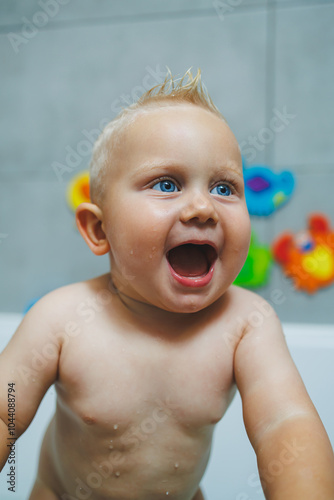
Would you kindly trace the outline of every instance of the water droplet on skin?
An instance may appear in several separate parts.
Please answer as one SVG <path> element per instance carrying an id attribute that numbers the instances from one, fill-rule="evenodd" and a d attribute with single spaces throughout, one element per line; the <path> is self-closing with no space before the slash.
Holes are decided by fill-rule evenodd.
<path id="1" fill-rule="evenodd" d="M 116 424 L 112 427 L 116 430 L 118 429 L 118 424 Z"/>
<path id="2" fill-rule="evenodd" d="M 167 490 L 166 495 L 169 495 L 169 492 Z"/>
<path id="3" fill-rule="evenodd" d="M 177 469 L 179 466 L 179 464 L 177 463 L 174 464 L 175 469 Z"/>
<path id="4" fill-rule="evenodd" d="M 116 471 L 115 474 L 116 477 L 120 477 L 120 472 L 118 471 Z"/>
<path id="5" fill-rule="evenodd" d="M 133 255 L 133 250 L 131 250 L 130 253 L 130 255 Z"/>

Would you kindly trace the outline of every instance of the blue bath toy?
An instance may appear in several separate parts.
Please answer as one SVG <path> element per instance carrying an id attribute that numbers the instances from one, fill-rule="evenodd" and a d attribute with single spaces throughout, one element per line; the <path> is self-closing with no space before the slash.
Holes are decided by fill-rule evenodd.
<path id="1" fill-rule="evenodd" d="M 250 215 L 267 216 L 274 212 L 278 208 L 287 202 L 293 193 L 295 182 L 294 177 L 291 172 L 285 171 L 278 173 L 273 172 L 268 166 L 252 166 L 244 169 L 245 193 L 248 210 Z"/>

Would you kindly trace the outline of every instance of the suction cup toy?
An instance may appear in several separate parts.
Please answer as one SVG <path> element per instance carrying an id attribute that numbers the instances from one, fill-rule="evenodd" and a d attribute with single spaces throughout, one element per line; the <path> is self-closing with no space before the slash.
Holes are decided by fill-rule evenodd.
<path id="1" fill-rule="evenodd" d="M 266 285 L 269 279 L 270 270 L 272 265 L 272 257 L 270 248 L 266 245 L 261 245 L 259 244 L 254 232 L 252 232 L 250 246 L 247 258 L 244 265 L 234 283 L 237 285 L 248 288 L 257 288 Z"/>
<path id="2" fill-rule="evenodd" d="M 75 211 L 78 206 L 83 202 L 90 202 L 89 193 L 89 171 L 83 171 L 78 174 L 72 178 L 68 185 L 66 194 L 67 202 L 71 210 Z"/>
<path id="3" fill-rule="evenodd" d="M 334 230 L 330 229 L 329 220 L 322 213 L 310 215 L 308 219 L 308 228 L 294 235 L 290 233 L 283 233 L 273 244 L 273 254 L 275 259 L 282 267 L 284 274 L 291 278 L 298 290 L 302 290 L 308 293 L 313 293 L 320 289 L 328 286 L 334 282 Z"/>
<path id="4" fill-rule="evenodd" d="M 288 201 L 293 192 L 295 183 L 292 173 L 288 171 L 284 171 L 278 174 L 274 172 L 267 166 L 252 166 L 244 169 L 245 194 L 248 210 L 250 215 L 265 216 L 269 215 Z"/>

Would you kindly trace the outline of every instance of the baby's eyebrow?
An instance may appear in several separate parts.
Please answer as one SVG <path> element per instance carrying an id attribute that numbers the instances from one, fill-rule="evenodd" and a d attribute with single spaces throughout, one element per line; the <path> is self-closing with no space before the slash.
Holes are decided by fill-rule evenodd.
<path id="1" fill-rule="evenodd" d="M 134 173 L 139 172 L 144 169 L 147 171 L 152 171 L 157 170 L 161 168 L 175 168 L 179 166 L 178 164 L 174 162 L 158 161 L 154 161 L 150 162 L 146 162 L 142 164 L 140 164 L 136 169 L 135 167 Z"/>
<path id="2" fill-rule="evenodd" d="M 225 169 L 231 170 L 242 178 L 243 178 L 243 172 L 241 167 L 234 162 L 229 162 L 228 165 L 224 165 L 221 169 L 222 170 L 227 170 Z"/>
<path id="3" fill-rule="evenodd" d="M 174 161 L 168 161 L 164 160 L 160 161 L 153 160 L 139 165 L 134 169 L 133 174 L 139 173 L 145 170 L 145 172 L 150 173 L 160 169 L 170 169 L 183 168 L 187 171 L 187 165 L 183 165 L 178 163 Z M 218 176 L 223 173 L 227 170 L 231 170 L 234 173 L 243 178 L 243 174 L 242 170 L 239 165 L 235 162 L 230 160 L 225 164 L 220 165 L 215 168 L 214 175 Z"/>
<path id="4" fill-rule="evenodd" d="M 243 172 L 242 168 L 237 162 L 230 160 L 226 162 L 216 166 L 213 171 L 213 176 L 215 177 L 219 177 L 220 175 L 227 174 L 229 170 L 230 171 L 238 176 L 243 179 Z"/>

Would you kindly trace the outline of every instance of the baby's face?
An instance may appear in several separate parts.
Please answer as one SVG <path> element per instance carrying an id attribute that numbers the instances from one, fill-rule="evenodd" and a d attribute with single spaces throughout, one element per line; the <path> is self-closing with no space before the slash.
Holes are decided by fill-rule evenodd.
<path id="1" fill-rule="evenodd" d="M 138 116 L 121 137 L 121 147 L 107 176 L 107 185 L 102 205 L 103 227 L 110 244 L 111 275 L 116 286 L 121 292 L 134 299 L 174 312 L 194 312 L 203 309 L 219 298 L 227 289 L 240 271 L 247 254 L 250 236 L 250 223 L 245 201 L 241 159 L 236 139 L 227 125 L 212 113 L 194 105 L 184 104 L 163 108 L 159 108 Z"/>

